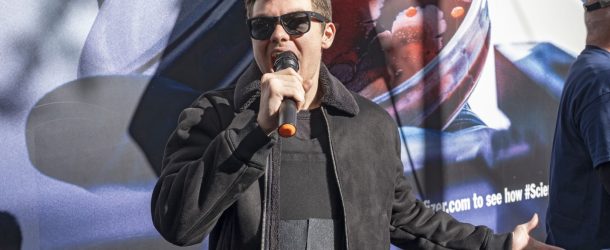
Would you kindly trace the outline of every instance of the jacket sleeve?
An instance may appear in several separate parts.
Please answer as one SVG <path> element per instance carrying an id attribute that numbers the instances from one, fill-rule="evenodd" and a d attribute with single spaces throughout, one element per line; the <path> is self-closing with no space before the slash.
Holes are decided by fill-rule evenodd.
<path id="1" fill-rule="evenodd" d="M 224 211 L 238 199 L 240 194 L 264 174 L 267 157 L 275 140 L 267 136 L 256 122 L 256 116 L 253 111 L 247 110 L 235 115 L 233 109 L 227 100 L 214 96 L 203 95 L 189 108 L 182 111 L 177 128 L 171 135 L 166 147 L 160 176 L 153 191 L 151 205 L 153 224 L 165 239 L 177 245 L 192 245 L 200 242 L 212 229 Z"/>
<path id="2" fill-rule="evenodd" d="M 400 138 L 397 131 L 395 136 L 396 148 L 398 153 L 395 176 L 394 201 L 392 205 L 390 232 L 392 245 L 393 244 L 404 249 L 510 249 L 512 242 L 512 234 L 494 235 L 492 230 L 484 226 L 474 226 L 470 224 L 459 222 L 448 214 L 441 211 L 436 212 L 430 208 L 426 207 L 423 203 L 415 198 L 411 191 L 411 187 L 403 174 L 403 168 L 400 158 Z"/>

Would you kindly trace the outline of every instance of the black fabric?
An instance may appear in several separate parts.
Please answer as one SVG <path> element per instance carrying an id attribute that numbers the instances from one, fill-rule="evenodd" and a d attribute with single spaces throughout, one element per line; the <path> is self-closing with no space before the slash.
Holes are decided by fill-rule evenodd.
<path id="1" fill-rule="evenodd" d="M 600 179 L 601 182 L 605 189 L 608 194 L 610 194 L 610 162 L 607 162 L 602 164 L 597 168 Z"/>
<path id="2" fill-rule="evenodd" d="M 603 164 L 610 162 L 610 52 L 594 46 L 587 46 L 578 57 L 570 69 L 562 95 L 558 113 L 551 162 L 549 205 L 547 215 L 547 242 L 568 249 L 591 249 L 610 248 L 610 196 L 603 187 L 596 169 Z"/>
<path id="3" fill-rule="evenodd" d="M 339 203 L 340 199 L 335 177 L 329 157 L 328 139 L 324 127 L 323 117 L 320 108 L 310 111 L 300 111 L 297 116 L 297 133 L 295 137 L 281 139 L 282 150 L 280 182 L 280 219 L 285 220 L 303 220 L 311 218 L 336 219 L 341 219 L 341 208 Z"/>

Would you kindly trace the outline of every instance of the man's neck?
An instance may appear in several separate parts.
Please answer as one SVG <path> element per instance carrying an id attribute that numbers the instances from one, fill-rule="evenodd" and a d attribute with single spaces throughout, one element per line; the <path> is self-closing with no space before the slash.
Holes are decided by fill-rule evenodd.
<path id="1" fill-rule="evenodd" d="M 610 41 L 600 41 L 596 39 L 587 39 L 587 45 L 591 45 L 604 49 L 609 52 L 610 52 Z"/>
<path id="2" fill-rule="evenodd" d="M 608 22 L 610 22 L 610 9 L 596 10 L 598 11 L 588 12 L 585 15 L 585 24 L 587 29 L 587 33 L 586 40 L 587 45 L 592 45 L 610 51 L 610 29 L 608 26 Z"/>
<path id="3" fill-rule="evenodd" d="M 305 95 L 305 99 L 303 109 L 308 110 L 314 109 L 320 107 L 321 105 L 321 101 L 323 93 L 321 93 L 321 91 L 319 87 L 319 73 L 318 73 L 311 79 L 307 80 L 306 79 L 304 84 L 308 85 L 309 86 L 304 86 L 306 89 Z"/>

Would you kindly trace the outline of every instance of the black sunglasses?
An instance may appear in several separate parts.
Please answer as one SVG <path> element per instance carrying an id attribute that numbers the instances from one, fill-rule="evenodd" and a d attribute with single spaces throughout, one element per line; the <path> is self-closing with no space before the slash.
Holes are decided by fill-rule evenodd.
<path id="1" fill-rule="evenodd" d="M 585 4 L 583 5 L 586 11 L 589 12 L 599 9 L 603 8 L 610 7 L 610 0 L 598 0 L 600 1 L 587 5 Z"/>
<path id="2" fill-rule="evenodd" d="M 273 33 L 278 22 L 279 22 L 287 34 L 294 36 L 299 36 L 307 33 L 310 29 L 312 19 L 325 23 L 330 21 L 329 19 L 318 13 L 310 11 L 299 11 L 280 15 L 282 16 L 268 17 L 264 16 L 251 18 L 247 20 L 250 31 L 250 35 L 253 39 L 260 40 L 266 40 L 270 38 Z"/>

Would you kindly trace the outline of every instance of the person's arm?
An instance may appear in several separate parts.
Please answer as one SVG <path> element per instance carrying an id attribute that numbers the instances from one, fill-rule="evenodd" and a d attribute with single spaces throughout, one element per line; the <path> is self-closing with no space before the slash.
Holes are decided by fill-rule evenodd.
<path id="1" fill-rule="evenodd" d="M 233 118 L 233 110 L 224 98 L 209 96 L 203 96 L 192 105 L 181 113 L 178 126 L 169 139 L 164 156 L 162 172 L 152 194 L 151 208 L 154 225 L 165 239 L 177 245 L 190 245 L 198 243 L 210 232 L 223 212 L 235 202 L 240 194 L 264 174 L 266 160 L 274 140 L 269 138 L 256 124 L 256 115 L 250 110 L 243 111 Z"/>
<path id="2" fill-rule="evenodd" d="M 422 202 L 416 199 L 407 180 L 403 174 L 403 167 L 400 158 L 400 139 L 397 129 L 394 138 L 388 138 L 388 141 L 394 141 L 395 147 L 397 153 L 395 167 L 395 189 L 390 228 L 391 242 L 395 245 L 404 249 L 510 249 L 512 234 L 507 234 L 495 235 L 491 229 L 484 226 L 476 226 L 466 223 L 459 222 L 450 215 L 441 211 L 436 212 L 430 208 L 426 207 Z"/>
<path id="3" fill-rule="evenodd" d="M 395 190 L 390 229 L 391 233 L 391 243 L 404 249 L 507 249 L 560 249 L 543 243 L 529 236 L 529 232 L 537 226 L 538 220 L 537 214 L 529 221 L 516 227 L 511 234 L 496 234 L 490 229 L 485 226 L 476 226 L 458 221 L 450 215 L 441 211 L 435 212 L 416 199 L 411 192 L 411 188 L 403 174 L 403 168 L 400 159 L 400 142 L 396 133 L 397 160 Z"/>
<path id="4" fill-rule="evenodd" d="M 459 222 L 448 214 L 441 211 L 436 212 L 426 206 L 410 194 L 410 188 L 403 177 L 398 177 L 395 194 L 395 199 L 392 210 L 391 229 L 391 240 L 393 244 L 404 249 L 511 249 L 511 234 L 496 235 L 488 228 L 484 226 L 474 226 L 470 224 Z"/>
<path id="5" fill-rule="evenodd" d="M 610 195 L 610 161 L 608 162 L 603 163 L 597 167 L 597 171 L 599 175 L 600 181 L 604 187 L 607 193 Z"/>

